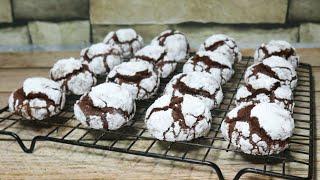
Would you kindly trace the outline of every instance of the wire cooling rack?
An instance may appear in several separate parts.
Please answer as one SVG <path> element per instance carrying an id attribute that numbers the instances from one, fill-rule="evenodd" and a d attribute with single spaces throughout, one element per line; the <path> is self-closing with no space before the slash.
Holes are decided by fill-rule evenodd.
<path id="1" fill-rule="evenodd" d="M 224 179 L 223 174 L 220 168 L 231 161 L 237 162 L 241 166 L 241 170 L 236 173 L 234 179 L 238 179 L 245 174 L 250 173 L 283 178 L 290 179 L 311 179 L 314 173 L 314 136 L 315 118 L 314 85 L 311 66 L 303 63 L 297 69 L 299 79 L 297 88 L 294 91 L 295 105 L 293 116 L 295 120 L 295 130 L 290 142 L 290 147 L 285 151 L 278 155 L 262 156 L 252 156 L 243 154 L 229 144 L 229 142 L 224 140 L 220 131 L 221 122 L 229 111 L 235 107 L 234 102 L 236 90 L 243 83 L 243 76 L 246 69 L 253 61 L 251 57 L 244 57 L 242 62 L 234 64 L 235 74 L 230 82 L 226 83 L 223 87 L 224 95 L 224 99 L 220 106 L 212 112 L 213 116 L 212 127 L 210 133 L 205 137 L 188 142 L 168 142 L 160 141 L 151 137 L 144 125 L 144 116 L 146 110 L 156 98 L 144 101 L 137 102 L 137 111 L 134 119 L 124 127 L 116 131 L 98 130 L 94 130 L 83 126 L 74 118 L 73 109 L 73 104 L 79 97 L 68 97 L 65 109 L 56 116 L 48 120 L 42 121 L 29 121 L 8 112 L 8 107 L 0 110 L 0 134 L 12 137 L 20 146 L 25 153 L 33 153 L 37 141 L 48 141 L 124 153 L 188 163 L 202 165 L 211 167 L 215 172 L 219 179 Z M 166 84 L 171 78 L 162 80 L 160 87 L 159 94 L 161 94 Z M 181 70 L 181 63 L 177 71 Z M 31 144 L 26 146 L 28 140 Z"/>

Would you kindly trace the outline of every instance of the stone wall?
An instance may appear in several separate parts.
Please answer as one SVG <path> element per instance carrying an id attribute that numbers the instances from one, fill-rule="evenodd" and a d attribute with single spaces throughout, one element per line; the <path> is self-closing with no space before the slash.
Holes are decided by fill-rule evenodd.
<path id="1" fill-rule="evenodd" d="M 133 27 L 142 35 L 147 43 L 160 32 L 169 28 L 177 29 L 187 34 L 192 48 L 196 48 L 207 37 L 215 33 L 225 33 L 235 38 L 241 44 L 245 45 L 249 44 L 254 45 L 273 39 L 283 39 L 291 42 L 320 43 L 320 0 L 239 0 L 235 1 L 229 0 L 156 0 L 0 0 L 0 46 L 11 46 L 36 45 L 42 46 L 61 45 L 84 45 L 101 41 L 109 31 L 125 27 Z"/>

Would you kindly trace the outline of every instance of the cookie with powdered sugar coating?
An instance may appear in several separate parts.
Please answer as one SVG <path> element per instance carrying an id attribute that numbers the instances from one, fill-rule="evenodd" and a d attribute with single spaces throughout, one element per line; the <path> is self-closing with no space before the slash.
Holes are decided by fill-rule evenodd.
<path id="1" fill-rule="evenodd" d="M 291 63 L 280 57 L 276 56 L 272 56 L 270 57 L 265 59 L 261 62 L 252 65 L 248 67 L 245 73 L 244 78 L 246 84 L 250 85 L 255 89 L 259 89 L 264 88 L 268 90 L 270 90 L 276 86 L 282 85 L 291 87 L 292 90 L 296 87 L 298 78 L 297 79 L 297 74 L 295 69 L 291 64 Z"/>
<path id="2" fill-rule="evenodd" d="M 289 138 L 292 136 L 294 128 L 294 120 L 291 116 L 291 113 L 275 103 L 267 103 L 263 102 L 263 103 L 254 104 L 250 103 L 244 103 L 238 106 L 229 112 L 226 117 L 223 121 L 221 125 L 221 132 L 225 139 L 238 149 L 243 152 L 247 154 L 256 155 L 268 155 L 277 154 L 285 150 L 289 145 Z"/>
<path id="3" fill-rule="evenodd" d="M 190 49 L 188 41 L 185 35 L 182 33 L 176 30 L 166 30 L 152 40 L 151 43 L 152 44 L 163 46 L 166 50 L 168 58 L 177 61 L 175 62 L 180 62 L 184 60 L 188 57 L 188 54 Z"/>
<path id="4" fill-rule="evenodd" d="M 220 81 L 221 84 L 225 84 L 226 82 L 230 80 L 230 79 L 234 73 L 234 71 L 230 62 L 229 57 L 219 52 L 203 51 L 199 51 L 184 64 L 183 68 L 183 72 L 186 73 L 197 71 L 200 72 L 206 72 L 212 75 L 216 80 Z"/>
<path id="5" fill-rule="evenodd" d="M 230 56 L 230 63 L 233 64 L 235 63 L 233 62 L 238 62 L 242 60 L 242 55 L 234 39 L 226 35 L 222 34 L 215 34 L 206 39 L 204 43 L 200 45 L 199 51 L 215 51 L 220 52 L 229 56 Z"/>
<path id="6" fill-rule="evenodd" d="M 165 48 L 161 46 L 154 44 L 155 45 L 150 45 L 146 46 L 135 53 L 135 56 L 129 61 L 145 61 L 153 64 L 159 73 L 161 78 L 166 78 L 174 72 L 176 68 L 177 64 L 177 63 L 174 59 L 170 59 Z"/>
<path id="7" fill-rule="evenodd" d="M 278 56 L 283 58 L 290 62 L 293 66 L 295 68 L 297 68 L 299 64 L 300 58 L 297 54 L 295 48 L 289 43 L 285 41 L 281 40 L 271 40 L 270 42 L 266 44 L 264 43 L 257 49 L 256 50 L 254 55 L 254 59 L 256 62 L 260 62 L 265 59 L 272 56 Z"/>
<path id="8" fill-rule="evenodd" d="M 148 108 L 146 113 L 145 120 L 146 126 L 150 134 L 154 137 L 160 140 L 169 141 L 187 141 L 207 135 L 210 129 L 211 125 L 211 114 L 209 108 L 204 104 L 202 100 L 198 98 L 188 94 L 181 97 L 175 97 L 168 95 L 164 95 L 160 97 Z"/>
<path id="9" fill-rule="evenodd" d="M 143 99 L 147 99 L 153 96 L 157 92 L 160 82 L 160 78 L 159 74 L 155 69 L 153 65 L 147 62 L 142 61 L 138 61 L 134 62 L 130 61 L 131 62 L 125 62 L 115 67 L 109 74 L 107 78 L 107 82 L 114 82 L 120 85 L 128 90 L 131 94 L 133 98 L 139 100 Z"/>
<path id="10" fill-rule="evenodd" d="M 50 70 L 50 78 L 55 81 L 59 83 L 61 85 L 62 89 L 68 93 L 76 94 L 77 95 L 81 95 L 87 92 L 91 89 L 91 87 L 95 85 L 97 80 L 96 79 L 95 75 L 90 71 L 88 65 L 84 64 L 80 61 L 73 58 L 68 58 L 70 59 L 61 59 L 56 62 Z"/>
<path id="11" fill-rule="evenodd" d="M 113 68 L 115 66 L 121 63 L 122 62 L 121 55 L 121 49 L 116 45 L 112 45 L 101 43 L 96 43 L 98 44 L 94 44 L 89 47 L 82 50 L 80 54 L 80 60 L 84 62 L 83 63 L 88 65 L 90 70 L 96 75 L 107 75 Z"/>
<path id="12" fill-rule="evenodd" d="M 165 94 L 173 96 L 178 96 L 180 97 L 186 94 L 189 94 L 199 98 L 200 99 L 204 101 L 209 108 L 211 110 L 219 106 L 222 101 L 223 97 L 223 94 L 222 89 L 219 82 L 212 78 L 209 73 L 203 72 L 191 72 L 187 74 L 183 73 L 174 76 L 166 86 L 164 93 Z"/>
<path id="13" fill-rule="evenodd" d="M 132 57 L 133 57 L 134 53 L 136 52 L 143 47 L 143 38 L 133 29 L 129 28 L 127 29 L 120 29 L 116 31 L 112 31 L 107 34 L 103 41 L 105 44 L 117 45 L 121 48 L 122 52 L 122 57 L 128 59 Z"/>
<path id="14" fill-rule="evenodd" d="M 294 104 L 293 97 L 293 93 L 290 87 L 286 86 L 275 86 L 270 90 L 268 90 L 264 88 L 259 89 L 255 89 L 250 85 L 243 85 L 245 86 L 240 86 L 237 92 L 235 97 L 236 101 L 235 101 L 237 106 L 238 106 L 242 103 L 252 102 L 253 103 L 258 103 L 265 102 L 276 103 L 280 105 L 282 107 L 290 111 L 291 112 L 293 112 Z"/>
<path id="15" fill-rule="evenodd" d="M 117 84 L 113 83 L 104 83 L 93 87 L 91 91 L 85 94 L 75 103 L 74 108 L 75 117 L 85 126 L 96 129 L 102 129 L 115 130 L 121 127 L 133 118 L 136 109 L 135 102 L 132 97 L 130 93 L 124 88 Z"/>
<path id="16" fill-rule="evenodd" d="M 9 107 L 9 111 L 13 112 L 18 115 L 22 116 L 24 118 L 32 120 L 42 120 L 53 116 L 60 112 L 63 108 L 65 103 L 65 94 L 58 83 L 52 80 L 46 78 L 38 77 L 27 78 L 23 83 L 23 86 L 15 91 L 11 94 L 8 101 Z"/>

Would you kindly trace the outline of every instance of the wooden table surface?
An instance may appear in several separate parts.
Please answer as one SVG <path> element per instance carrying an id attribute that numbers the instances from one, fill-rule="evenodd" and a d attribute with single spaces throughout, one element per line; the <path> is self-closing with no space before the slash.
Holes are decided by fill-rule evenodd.
<path id="1" fill-rule="evenodd" d="M 0 141 L 0 179 L 87 179 L 91 178 L 100 179 L 180 179 L 217 179 L 216 175 L 211 168 L 169 161 L 123 154 L 74 146 L 60 144 L 49 142 L 44 142 L 38 143 L 34 153 L 30 154 L 23 153 L 15 141 Z M 78 57 L 79 52 L 38 52 L 28 53 L 0 53 L 0 107 L 5 107 L 10 92 L 20 86 L 25 78 L 35 76 L 48 76 L 48 70 L 52 65 L 56 59 L 66 57 Z M 316 107 L 320 102 L 320 84 L 318 80 L 320 77 L 320 49 L 314 48 L 312 49 L 298 49 L 302 62 L 309 63 L 313 66 L 313 73 L 315 78 L 316 114 L 316 121 L 320 113 L 320 107 Z M 243 162 L 222 159 L 221 162 L 224 166 L 220 166 L 223 173 L 226 179 L 232 179 L 238 170 L 243 168 Z M 244 178 L 249 179 L 270 179 L 269 177 L 252 175 L 245 175 Z M 252 55 L 252 50 L 248 49 L 242 51 L 244 55 Z M 319 143 L 320 131 L 316 131 L 316 143 Z M 315 176 L 320 176 L 320 170 L 316 167 Z M 319 165 L 318 157 L 315 165 Z M 318 128 L 320 123 L 316 123 Z M 318 148 L 315 150 L 320 153 Z"/>

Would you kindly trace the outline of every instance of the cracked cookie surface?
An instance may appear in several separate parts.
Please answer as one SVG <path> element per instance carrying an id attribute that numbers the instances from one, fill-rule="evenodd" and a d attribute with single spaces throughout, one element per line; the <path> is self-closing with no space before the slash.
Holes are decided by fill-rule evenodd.
<path id="1" fill-rule="evenodd" d="M 147 62 L 142 61 L 138 61 L 134 62 L 130 61 L 131 62 L 125 62 L 115 67 L 109 74 L 107 78 L 107 82 L 114 82 L 127 89 L 131 94 L 134 99 L 147 99 L 153 96 L 157 92 L 160 82 L 160 78 L 159 74 L 155 69 L 153 65 Z"/>
<path id="2" fill-rule="evenodd" d="M 161 78 L 165 78 L 172 74 L 175 70 L 177 65 L 177 63 L 174 59 L 170 59 L 164 47 L 154 44 L 156 45 L 149 45 L 136 52 L 134 57 L 129 61 L 145 61 L 150 63 L 153 64 L 159 73 Z"/>
<path id="3" fill-rule="evenodd" d="M 166 86 L 164 93 L 165 94 L 173 96 L 177 96 L 181 97 L 186 94 L 192 95 L 204 101 L 209 108 L 211 110 L 219 106 L 222 101 L 223 97 L 222 89 L 219 82 L 214 79 L 211 75 L 205 72 L 191 72 L 187 74 L 181 73 L 179 74 L 174 76 Z"/>
<path id="4" fill-rule="evenodd" d="M 156 138 L 160 140 L 171 141 L 187 141 L 204 136 L 209 132 L 211 125 L 211 121 L 212 117 L 209 108 L 200 99 L 191 95 L 187 94 L 181 97 L 173 97 L 169 95 L 164 95 L 158 98 L 147 110 L 145 118 L 145 122 L 148 130 L 151 135 Z"/>
<path id="5" fill-rule="evenodd" d="M 131 94 L 127 90 L 123 88 L 119 85 L 114 83 L 103 83 L 92 88 L 90 92 L 85 94 L 75 103 L 74 107 L 74 111 L 76 119 L 80 121 L 84 125 L 96 129 L 103 129 L 114 130 L 118 129 L 131 120 L 135 113 L 135 102 L 132 98 Z"/>
<path id="6" fill-rule="evenodd" d="M 115 66 L 121 63 L 122 62 L 121 55 L 121 49 L 116 45 L 109 45 L 102 43 L 96 43 L 98 44 L 94 44 L 89 47 L 82 50 L 80 54 L 80 60 L 84 62 L 83 63 L 88 65 L 90 70 L 96 75 L 107 75 L 113 68 Z"/>
<path id="7" fill-rule="evenodd" d="M 293 66 L 289 62 L 284 59 L 280 57 L 274 56 L 268 57 L 270 58 L 265 59 L 261 62 L 252 65 L 248 67 L 245 73 L 244 78 L 246 84 L 250 85 L 255 89 L 259 89 L 264 88 L 268 90 L 270 90 L 276 86 L 282 85 L 287 86 L 288 86 L 292 89 L 296 88 L 297 83 L 297 79 L 298 80 L 296 71 Z"/>
<path id="8" fill-rule="evenodd" d="M 42 120 L 53 116 L 60 112 L 63 108 L 65 103 L 65 94 L 58 83 L 52 80 L 40 77 L 27 78 L 23 83 L 23 86 L 12 93 L 9 98 L 8 102 L 10 111 L 22 116 L 27 119 L 34 120 Z"/>
<path id="9" fill-rule="evenodd" d="M 122 52 L 122 57 L 128 59 L 132 57 L 133 57 L 134 53 L 136 52 L 143 47 L 143 38 L 133 29 L 130 28 L 126 29 L 120 29 L 116 31 L 112 31 L 107 34 L 103 41 L 103 43 L 113 45 L 117 45 L 121 48 Z"/>
<path id="10" fill-rule="evenodd" d="M 204 43 L 200 45 L 199 51 L 216 51 L 224 54 L 230 56 L 230 58 L 229 59 L 231 64 L 234 64 L 234 62 L 238 62 L 242 60 L 242 55 L 234 39 L 223 34 L 215 34 L 217 35 L 213 35 L 206 39 Z"/>
<path id="11" fill-rule="evenodd" d="M 87 92 L 91 89 L 91 87 L 95 85 L 97 80 L 96 79 L 95 75 L 90 71 L 88 65 L 84 64 L 80 61 L 73 58 L 68 58 L 70 59 L 62 59 L 57 61 L 50 70 L 50 78 L 55 81 L 59 83 L 62 88 L 65 92 L 74 94 L 79 95 L 81 95 Z"/>
<path id="12" fill-rule="evenodd" d="M 257 104 L 247 103 L 238 106 L 229 112 L 226 117 L 223 121 L 221 125 L 221 132 L 225 139 L 238 149 L 247 154 L 258 155 L 266 155 L 277 154 L 284 150 L 288 147 L 289 143 L 289 138 L 292 136 L 294 128 L 294 121 L 291 116 L 290 112 L 284 109 L 275 103 L 261 103 Z"/>
<path id="13" fill-rule="evenodd" d="M 297 68 L 299 64 L 300 59 L 296 52 L 295 48 L 292 45 L 285 41 L 279 40 L 271 40 L 269 43 L 265 44 L 264 43 L 257 49 L 256 50 L 254 54 L 254 60 L 257 62 L 259 62 L 269 57 L 273 56 L 277 56 L 281 57 L 285 59 L 292 64 L 294 68 Z"/>
<path id="14" fill-rule="evenodd" d="M 199 72 L 206 72 L 212 75 L 214 79 L 218 81 L 222 84 L 223 84 L 230 80 L 230 79 L 234 73 L 234 71 L 227 55 L 225 55 L 219 52 L 203 51 L 199 51 L 192 57 L 188 59 L 188 60 L 183 67 L 183 73 L 187 73 L 196 71 Z"/>
<path id="15" fill-rule="evenodd" d="M 187 39 L 185 35 L 182 33 L 178 31 L 174 30 L 167 30 L 163 32 L 158 36 L 156 37 L 151 41 L 152 46 L 153 45 L 158 45 L 164 47 L 167 53 L 168 58 L 173 60 L 177 62 L 180 62 L 186 59 L 190 50 L 189 44 Z"/>

